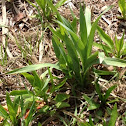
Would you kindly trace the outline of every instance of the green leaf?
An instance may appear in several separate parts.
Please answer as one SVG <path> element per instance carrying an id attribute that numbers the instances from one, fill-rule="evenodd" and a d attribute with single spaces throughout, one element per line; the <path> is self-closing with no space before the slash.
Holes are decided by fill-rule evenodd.
<path id="1" fill-rule="evenodd" d="M 15 109 L 16 114 L 19 106 L 20 99 L 20 96 L 18 96 L 14 98 L 13 105 Z"/>
<path id="2" fill-rule="evenodd" d="M 91 126 L 95 126 L 91 118 L 91 116 L 89 116 L 89 123 Z"/>
<path id="3" fill-rule="evenodd" d="M 102 13 L 100 15 L 93 24 L 91 28 L 90 35 L 89 33 L 88 40 L 87 53 L 87 57 L 90 56 L 92 48 L 94 37 L 95 31 L 97 27 L 98 22 L 102 15 L 108 11 L 112 6 L 108 6 L 106 10 Z"/>
<path id="4" fill-rule="evenodd" d="M 83 59 L 84 49 L 85 48 L 83 43 L 77 35 L 77 34 L 72 31 L 72 30 L 62 23 L 58 21 L 56 21 L 57 23 L 64 27 L 67 31 L 68 33 L 69 31 L 69 33 L 73 38 L 73 42 L 76 49 L 79 54 L 80 57 L 82 62 L 84 63 Z"/>
<path id="5" fill-rule="evenodd" d="M 29 91 L 29 92 L 26 90 L 14 90 L 10 92 L 10 95 L 17 96 L 15 95 L 20 95 L 29 94 L 29 93 L 33 94 L 33 92 Z"/>
<path id="6" fill-rule="evenodd" d="M 104 52 L 101 52 L 98 54 L 100 63 L 101 65 L 104 60 L 105 56 Z"/>
<path id="7" fill-rule="evenodd" d="M 71 107 L 69 106 L 71 105 L 66 102 L 58 102 L 56 105 L 56 107 L 60 109 L 60 108 Z"/>
<path id="8" fill-rule="evenodd" d="M 55 30 L 53 28 L 49 27 L 49 28 L 53 34 L 63 41 L 63 37 L 65 36 L 63 36 L 58 28 Z"/>
<path id="9" fill-rule="evenodd" d="M 41 126 L 41 124 L 42 123 L 38 122 L 38 126 Z"/>
<path id="10" fill-rule="evenodd" d="M 116 35 L 115 36 L 115 43 L 117 54 L 119 51 L 119 42 Z"/>
<path id="11" fill-rule="evenodd" d="M 114 86 L 112 86 L 107 90 L 104 98 L 105 98 L 106 101 L 110 95 L 110 94 L 112 91 L 113 90 L 117 87 L 116 86 L 115 84 Z"/>
<path id="12" fill-rule="evenodd" d="M 109 49 L 110 47 L 112 51 L 114 48 L 114 43 L 110 37 L 98 26 L 97 27 L 98 33 L 103 42 L 105 42 L 109 47 Z"/>
<path id="13" fill-rule="evenodd" d="M 16 69 L 6 73 L 7 74 L 11 74 L 22 73 L 34 71 L 42 68 L 48 67 L 52 67 L 56 69 L 60 70 L 59 66 L 55 64 L 45 63 L 41 64 L 37 64 L 31 65 L 24 67 Z"/>
<path id="14" fill-rule="evenodd" d="M 21 73 L 29 82 L 33 87 L 34 85 L 34 83 L 35 79 L 34 81 L 34 76 L 28 73 Z"/>
<path id="15" fill-rule="evenodd" d="M 118 3 L 119 6 L 122 13 L 124 19 L 126 19 L 126 4 L 125 0 L 119 0 Z"/>
<path id="16" fill-rule="evenodd" d="M 81 6 L 80 7 L 80 35 L 81 39 L 84 44 L 85 47 L 87 43 L 87 30 L 85 17 Z"/>
<path id="17" fill-rule="evenodd" d="M 77 78 L 80 79 L 81 79 L 80 70 L 80 64 L 77 53 L 76 49 L 71 41 L 68 37 L 69 36 L 65 35 L 64 42 L 65 42 L 68 53 L 71 58 L 73 63 L 74 63 L 73 68 L 72 68 L 75 73 Z M 72 66 L 68 66 L 69 68 Z M 70 65 L 71 65 L 71 64 L 70 63 Z"/>
<path id="18" fill-rule="evenodd" d="M 11 100 L 8 92 L 7 91 L 6 96 L 7 106 L 10 106 L 10 109 L 12 109 L 13 112 L 15 113 L 13 109 L 15 109 L 14 108 L 13 104 Z M 12 111 L 10 110 L 8 110 L 10 111 Z M 9 108 L 8 107 L 8 109 L 9 109 Z"/>
<path id="19" fill-rule="evenodd" d="M 2 116 L 5 120 L 8 116 L 8 113 L 6 111 L 2 106 L 1 104 L 0 107 L 0 116 Z"/>
<path id="20" fill-rule="evenodd" d="M 6 94 L 6 99 L 9 113 L 10 118 L 13 124 L 15 124 L 17 120 L 16 121 L 16 116 L 17 112 L 16 112 L 13 104 L 11 100 L 8 92 Z"/>
<path id="21" fill-rule="evenodd" d="M 67 0 L 61 0 L 59 1 L 58 1 L 55 7 L 58 8 L 63 5 L 66 1 Z"/>
<path id="22" fill-rule="evenodd" d="M 45 13 L 46 4 L 46 0 L 36 0 L 37 3 L 43 11 Z"/>
<path id="23" fill-rule="evenodd" d="M 61 82 L 59 84 L 55 85 L 55 91 L 59 90 L 66 82 L 67 78 L 65 79 Z"/>
<path id="24" fill-rule="evenodd" d="M 46 0 L 50 8 L 52 9 L 53 13 L 56 13 L 57 17 L 58 20 L 62 22 L 62 20 L 61 16 L 56 8 L 50 0 Z M 64 28 L 60 25 L 61 34 L 63 35 L 64 33 Z"/>
<path id="25" fill-rule="evenodd" d="M 121 59 L 117 58 L 115 58 L 105 57 L 103 62 L 101 63 L 103 64 L 113 66 L 122 67 L 126 67 L 126 60 Z"/>
<path id="26" fill-rule="evenodd" d="M 21 116 L 21 119 L 24 115 L 26 111 L 25 112 L 24 100 L 22 96 L 21 97 L 20 104 L 21 110 L 20 118 Z"/>
<path id="27" fill-rule="evenodd" d="M 55 36 L 53 36 L 52 41 L 55 53 L 57 58 L 58 58 L 60 66 L 62 69 L 67 67 L 66 66 L 68 63 L 69 65 L 67 57 L 65 53 L 65 51 L 63 47 L 63 46 Z"/>
<path id="28" fill-rule="evenodd" d="M 83 123 L 84 122 L 78 122 L 78 126 L 93 126 L 91 125 L 87 122 Z"/>
<path id="29" fill-rule="evenodd" d="M 106 45 L 101 44 L 103 43 L 98 43 L 94 42 L 93 45 L 102 50 L 104 50 L 108 53 L 112 53 L 111 49 Z"/>
<path id="30" fill-rule="evenodd" d="M 30 111 L 27 118 L 26 118 L 25 122 L 25 126 L 29 126 L 30 121 L 32 121 L 35 108 L 35 102 L 33 98 L 33 102 L 31 108 L 30 106 Z"/>
<path id="31" fill-rule="evenodd" d="M 107 71 L 94 69 L 94 72 L 98 74 L 99 75 L 114 75 L 118 72 L 116 71 Z"/>
<path id="32" fill-rule="evenodd" d="M 108 126 L 115 126 L 116 121 L 118 116 L 117 109 L 117 104 L 115 104 L 112 111 L 111 116 L 111 118 L 108 124 Z"/>
<path id="33" fill-rule="evenodd" d="M 26 0 L 29 4 L 36 8 L 36 6 L 37 5 L 33 4 L 34 3 L 29 1 L 29 0 Z"/>
<path id="34" fill-rule="evenodd" d="M 121 39 L 119 41 L 119 49 L 118 54 L 118 58 L 120 58 L 121 51 L 123 47 L 124 43 L 124 34 L 126 33 L 123 33 L 123 35 Z"/>
<path id="35" fill-rule="evenodd" d="M 93 100 L 86 95 L 84 94 L 83 96 L 86 101 L 88 102 L 89 106 L 87 109 L 89 112 L 89 110 L 93 110 L 99 108 L 100 106 L 100 104 L 95 103 Z"/>
<path id="36" fill-rule="evenodd" d="M 99 96 L 99 98 L 101 101 L 104 100 L 102 96 L 100 85 L 98 83 L 98 78 L 95 83 L 95 87 L 96 91 Z"/>
<path id="37" fill-rule="evenodd" d="M 67 94 L 57 94 L 55 98 L 53 99 L 57 102 L 61 102 L 69 98 L 71 96 Z"/>
<path id="38" fill-rule="evenodd" d="M 42 91 L 46 93 L 45 89 L 46 90 L 47 89 L 48 91 L 47 87 L 48 89 L 48 83 L 49 85 L 50 78 L 46 79 L 46 81 L 45 79 L 44 84 L 41 90 Z"/>
<path id="39" fill-rule="evenodd" d="M 47 113 L 49 111 L 50 107 L 47 105 L 44 106 L 40 109 L 39 110 L 40 113 Z"/>
<path id="40" fill-rule="evenodd" d="M 98 52 L 95 52 L 95 53 L 88 57 L 88 59 L 86 61 L 85 68 L 85 72 L 84 70 L 85 74 L 89 68 L 93 65 L 99 63 L 98 54 Z"/>
<path id="41" fill-rule="evenodd" d="M 75 33 L 77 33 L 77 18 L 75 17 L 71 23 L 71 25 Z"/>
<path id="42" fill-rule="evenodd" d="M 58 18 L 58 20 L 60 20 L 61 22 L 60 18 L 61 20 L 61 17 L 57 9 L 50 0 L 46 0 L 46 2 L 47 2 L 49 6 L 53 11 L 54 12 L 57 14 Z"/>
<path id="43" fill-rule="evenodd" d="M 85 17 L 87 29 L 87 36 L 89 36 L 91 29 L 91 12 L 90 8 L 86 7 L 85 10 Z"/>
<path id="44" fill-rule="evenodd" d="M 43 86 L 44 85 L 43 82 L 38 75 L 36 71 L 31 72 L 33 73 L 34 79 L 34 85 L 32 85 L 41 89 Z"/>

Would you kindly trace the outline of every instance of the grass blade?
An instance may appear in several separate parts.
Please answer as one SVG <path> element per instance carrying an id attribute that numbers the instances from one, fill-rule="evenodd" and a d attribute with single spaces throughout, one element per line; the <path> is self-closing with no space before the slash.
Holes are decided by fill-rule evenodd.
<path id="1" fill-rule="evenodd" d="M 113 90 L 117 87 L 116 86 L 115 84 L 114 86 L 112 86 L 107 90 L 104 98 L 105 98 L 106 101 L 110 95 L 110 94 L 112 91 Z"/>
<path id="2" fill-rule="evenodd" d="M 103 42 L 105 42 L 109 47 L 110 48 L 113 50 L 114 48 L 114 43 L 110 37 L 98 26 L 97 27 L 98 33 Z"/>
<path id="3" fill-rule="evenodd" d="M 0 116 L 1 116 L 6 119 L 8 117 L 8 113 L 6 111 L 2 106 L 1 104 L 0 107 Z"/>
<path id="4" fill-rule="evenodd" d="M 14 90 L 10 92 L 10 95 L 15 96 L 20 95 L 29 94 L 29 93 L 33 94 L 33 92 L 29 91 L 29 92 L 26 90 Z"/>
<path id="5" fill-rule="evenodd" d="M 115 104 L 112 111 L 111 116 L 111 118 L 109 122 L 108 126 L 115 126 L 116 120 L 118 116 L 117 109 L 117 104 Z"/>
<path id="6" fill-rule="evenodd" d="M 65 68 L 66 68 L 66 65 L 69 64 L 67 58 L 66 53 L 65 55 L 65 51 L 63 47 L 63 46 L 55 36 L 53 36 L 52 41 L 54 49 L 56 56 L 57 57 L 59 61 L 60 67 Z"/>
<path id="7" fill-rule="evenodd" d="M 72 61 L 74 64 L 73 68 L 72 68 L 76 75 L 75 76 L 79 79 L 81 79 L 80 70 L 81 72 L 80 68 L 80 64 L 76 50 L 73 44 L 70 39 L 69 39 L 67 35 L 65 35 L 65 41 L 63 42 L 65 42 L 68 53 L 70 56 L 72 60 Z M 70 67 L 70 66 L 69 65 L 69 67 Z"/>
<path id="8" fill-rule="evenodd" d="M 43 64 L 37 64 L 31 65 L 24 67 L 16 69 L 6 73 L 6 74 L 10 74 L 23 73 L 34 71 L 42 68 L 48 67 L 52 67 L 57 69 L 60 70 L 59 65 L 55 64 L 45 63 Z"/>
<path id="9" fill-rule="evenodd" d="M 68 33 L 69 31 L 69 33 L 72 37 L 74 45 L 75 46 L 80 58 L 82 62 L 83 65 L 84 63 L 84 55 L 85 55 L 84 51 L 85 47 L 83 43 L 77 35 L 77 34 L 72 31 L 72 30 L 62 23 L 58 21 L 56 21 L 57 23 L 64 27 L 67 31 Z M 84 69 L 84 66 L 83 67 Z"/>
<path id="10" fill-rule="evenodd" d="M 94 42 L 93 45 L 94 46 L 95 46 L 102 50 L 106 50 L 107 53 L 111 53 L 111 49 L 106 45 L 102 45 L 104 44 Z"/>
<path id="11" fill-rule="evenodd" d="M 82 7 L 80 5 L 80 35 L 81 39 L 84 44 L 85 47 L 87 43 L 87 30 L 85 17 L 83 11 Z"/>
<path id="12" fill-rule="evenodd" d="M 58 8 L 63 5 L 66 1 L 67 0 L 61 0 L 58 2 L 57 3 L 55 7 Z"/>
<path id="13" fill-rule="evenodd" d="M 85 66 L 85 72 L 93 65 L 99 63 L 99 59 L 97 58 L 98 54 L 98 52 L 96 52 L 90 56 L 87 60 Z"/>
<path id="14" fill-rule="evenodd" d="M 99 96 L 99 99 L 102 100 L 102 95 L 100 86 L 98 82 L 98 78 L 95 83 L 95 87 L 96 91 Z"/>
<path id="15" fill-rule="evenodd" d="M 30 110 L 28 116 L 25 121 L 25 126 L 28 126 L 33 117 L 32 117 L 34 112 L 35 106 L 35 101 L 33 97 L 33 102 L 31 108 L 30 106 Z"/>
<path id="16" fill-rule="evenodd" d="M 112 6 L 109 6 L 104 12 L 100 14 L 100 15 L 93 24 L 89 35 L 88 38 L 88 45 L 87 49 L 88 47 L 87 52 L 87 57 L 90 56 L 92 48 L 93 42 L 95 31 L 97 27 L 98 22 L 102 15 L 108 11 Z"/>
<path id="17" fill-rule="evenodd" d="M 91 28 L 91 11 L 87 6 L 85 9 L 85 17 L 87 29 L 87 36 L 89 36 Z"/>
<path id="18" fill-rule="evenodd" d="M 100 104 L 95 103 L 93 100 L 86 95 L 84 94 L 83 96 L 84 98 L 88 103 L 90 106 L 86 109 L 88 110 L 92 110 L 96 109 L 100 107 Z"/>
<path id="19" fill-rule="evenodd" d="M 103 64 L 113 66 L 122 67 L 126 67 L 126 60 L 121 59 L 117 58 L 115 58 L 105 57 L 102 63 Z"/>

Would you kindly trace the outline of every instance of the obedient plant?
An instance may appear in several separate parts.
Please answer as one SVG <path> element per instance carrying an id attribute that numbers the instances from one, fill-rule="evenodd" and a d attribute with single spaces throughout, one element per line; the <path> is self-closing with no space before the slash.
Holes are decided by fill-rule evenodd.
<path id="1" fill-rule="evenodd" d="M 85 15 L 81 6 L 80 8 L 80 28 L 79 35 L 77 35 L 77 30 L 76 32 L 75 28 L 77 21 L 75 20 L 71 23 L 64 18 L 62 17 L 61 21 L 56 21 L 58 24 L 64 28 L 64 31 L 60 29 L 57 29 L 55 30 L 51 28 L 49 29 L 51 30 L 53 34 L 53 38 L 52 40 L 55 53 L 59 61 L 60 68 L 68 75 L 74 77 L 78 83 L 82 86 L 87 86 L 85 81 L 88 71 L 92 65 L 98 63 L 98 52 L 93 53 L 93 54 L 91 53 L 93 44 L 93 42 L 95 31 L 97 27 L 98 22 L 101 17 L 101 15 L 111 8 L 112 7 L 108 7 L 108 9 L 101 14 L 91 26 L 91 13 L 90 9 L 86 7 L 85 10 Z M 64 49 L 64 44 L 66 47 L 66 49 Z"/>

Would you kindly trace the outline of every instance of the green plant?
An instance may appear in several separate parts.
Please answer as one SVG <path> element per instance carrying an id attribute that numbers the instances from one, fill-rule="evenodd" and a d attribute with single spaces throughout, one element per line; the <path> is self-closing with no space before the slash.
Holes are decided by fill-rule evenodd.
<path id="1" fill-rule="evenodd" d="M 77 32 L 75 26 L 76 26 L 77 20 L 74 18 L 72 22 L 67 21 L 65 18 L 61 17 L 60 20 L 61 21 L 55 21 L 60 25 L 60 29 L 56 28 L 58 29 L 55 30 L 51 28 L 49 29 L 53 32 L 53 36 L 52 40 L 55 53 L 59 61 L 59 65 L 63 72 L 67 75 L 72 78 L 75 78 L 76 82 L 80 84 L 81 86 L 86 87 L 88 82 L 88 76 L 89 70 L 93 65 L 94 64 L 99 64 L 97 63 L 111 65 L 117 66 L 117 64 L 122 66 L 122 62 L 126 62 L 125 61 L 108 57 L 100 57 L 101 53 L 96 52 L 92 54 L 91 52 L 93 45 L 94 34 L 97 27 L 98 22 L 102 14 L 112 7 L 110 7 L 97 18 L 95 22 L 91 25 L 91 14 L 90 9 L 86 8 L 85 9 L 85 15 L 83 12 L 82 6 L 80 9 L 80 28 L 79 35 L 77 35 Z M 64 50 L 64 45 L 67 48 L 65 49 Z"/>
<path id="2" fill-rule="evenodd" d="M 95 88 L 101 102 L 101 106 L 105 105 L 107 102 L 108 97 L 109 97 L 111 92 L 116 88 L 116 85 L 112 86 L 107 90 L 105 94 L 104 95 L 101 91 L 100 85 L 98 83 L 98 78 L 95 83 Z M 110 100 L 109 102 L 111 102 Z"/>
<path id="3" fill-rule="evenodd" d="M 85 15 L 84 15 L 82 7 L 80 7 L 80 36 L 77 36 L 77 31 L 75 31 L 74 26 L 78 22 L 76 21 L 71 23 L 65 19 L 63 18 L 62 17 L 62 22 L 56 21 L 58 24 L 64 28 L 64 32 L 58 29 L 56 31 L 51 28 L 50 29 L 53 33 L 53 38 L 52 40 L 55 53 L 59 61 L 59 64 L 62 70 L 68 75 L 75 78 L 81 86 L 86 86 L 86 82 L 85 80 L 87 72 L 92 65 L 98 62 L 97 61 L 98 52 L 91 54 L 92 45 L 95 31 L 96 28 L 99 20 L 102 14 L 101 14 L 93 24 L 91 27 L 91 11 L 87 8 L 85 8 Z M 59 39 L 63 41 L 64 43 L 60 43 Z M 64 46 L 65 43 L 66 48 L 66 50 L 63 48 Z M 80 65 L 81 63 L 81 67 Z"/>
<path id="4" fill-rule="evenodd" d="M 122 14 L 122 17 L 118 17 L 119 19 L 123 19 L 126 20 L 126 1 L 124 0 L 119 0 L 118 3 L 120 10 Z"/>
<path id="5" fill-rule="evenodd" d="M 126 125 L 126 112 L 125 112 L 123 117 L 122 118 L 123 124 Z"/>
<path id="6" fill-rule="evenodd" d="M 111 92 L 116 88 L 116 85 L 112 86 L 107 90 L 105 94 L 104 95 L 101 91 L 100 85 L 98 83 L 98 78 L 95 82 L 95 88 L 96 92 L 98 95 L 98 97 L 100 101 L 100 103 L 93 102 L 95 101 L 93 99 L 88 97 L 87 95 L 83 95 L 84 99 L 88 102 L 89 106 L 87 109 L 88 110 L 92 110 L 100 108 L 98 107 L 103 107 L 104 106 L 108 103 L 111 103 L 117 101 L 115 100 L 107 101 L 109 97 Z"/>
<path id="7" fill-rule="evenodd" d="M 53 64 L 40 64 L 40 66 L 38 65 L 32 65 L 28 66 L 24 69 L 19 69 L 9 72 L 9 74 L 16 73 L 20 73 L 28 80 L 32 87 L 32 92 L 27 89 L 23 91 L 24 90 L 15 90 L 10 93 L 10 95 L 15 96 L 20 96 L 20 95 L 26 100 L 24 101 L 27 106 L 30 104 L 31 105 L 32 100 L 34 94 L 34 99 L 36 102 L 39 101 L 44 101 L 45 103 L 42 107 L 39 104 L 38 107 L 35 103 L 36 109 L 36 111 L 34 111 L 34 115 L 36 112 L 36 115 L 32 118 L 36 118 L 38 116 L 43 114 L 43 115 L 47 116 L 47 117 L 51 115 L 52 117 L 57 111 L 57 109 L 62 109 L 60 108 L 68 107 L 70 106 L 68 102 L 65 100 L 69 99 L 69 95 L 64 93 L 61 93 L 59 92 L 61 87 L 65 84 L 66 80 L 66 78 L 63 78 L 61 82 L 57 84 L 56 85 L 54 79 L 59 80 L 58 78 L 53 76 L 51 72 L 52 68 L 58 68 L 57 65 Z M 47 66 L 51 66 L 51 68 L 49 68 L 41 75 L 41 79 L 38 75 L 34 70 L 44 67 L 49 67 Z M 27 73 L 25 73 L 29 71 L 33 71 L 32 74 Z M 48 72 L 48 76 L 47 74 Z M 50 86 L 49 84 L 50 82 Z M 53 97 L 55 98 L 52 98 Z"/>
<path id="8" fill-rule="evenodd" d="M 40 8 L 40 10 L 38 7 L 28 0 L 26 1 L 29 3 L 38 10 L 38 15 L 41 21 L 42 21 L 44 17 L 45 18 L 49 21 L 52 20 L 52 16 L 54 13 L 53 9 L 52 8 L 49 3 L 53 4 L 53 0 L 36 0 L 36 2 Z M 65 0 L 61 0 L 57 2 L 55 6 L 56 10 L 57 9 L 61 6 L 67 1 Z M 43 18 L 40 16 L 43 15 Z M 41 11 L 42 9 L 42 13 L 41 15 Z"/>
<path id="9" fill-rule="evenodd" d="M 43 12 L 43 16 L 47 18 L 49 20 L 50 20 L 52 12 L 53 12 L 49 5 L 48 4 L 47 0 L 36 0 L 37 3 Z M 61 6 L 65 3 L 66 0 L 61 0 L 58 2 L 57 3 L 55 6 L 57 8 Z M 52 0 L 48 0 L 52 3 L 54 2 Z"/>
<path id="10" fill-rule="evenodd" d="M 102 125 L 101 123 L 96 125 L 109 126 L 115 126 L 116 121 L 118 116 L 117 109 L 117 104 L 115 104 L 112 110 L 111 115 L 109 122 L 105 122 L 104 119 Z M 92 120 L 90 115 L 89 120 L 89 122 L 84 122 L 86 123 L 80 122 L 78 122 L 78 126 L 95 126 L 95 124 Z"/>
<path id="11" fill-rule="evenodd" d="M 52 68 L 60 69 L 59 68 L 57 65 L 58 64 L 54 64 L 46 63 L 44 64 L 30 65 L 26 67 L 22 68 L 16 69 L 13 71 L 6 73 L 8 74 L 21 73 L 29 82 L 33 88 L 33 91 L 34 95 L 40 97 L 44 99 L 44 101 L 48 101 L 47 100 L 49 96 L 50 95 L 54 92 L 59 90 L 59 88 L 63 86 L 66 80 L 66 78 L 58 84 L 56 86 L 53 81 L 55 79 L 59 79 L 57 78 L 52 76 L 52 74 L 50 70 L 52 70 Z M 41 76 L 41 79 L 35 70 L 42 68 L 44 68 L 45 67 L 51 67 L 47 69 Z M 50 88 L 49 86 L 48 82 L 49 83 L 50 81 L 51 83 Z M 27 72 L 31 72 L 32 70 L 32 74 L 26 73 Z M 48 73 L 49 73 L 48 77 L 46 77 Z M 48 92 L 49 90 L 50 94 Z"/>
<path id="12" fill-rule="evenodd" d="M 55 67 L 61 70 L 65 73 L 67 77 L 72 78 L 72 77 L 75 78 L 76 82 L 74 83 L 78 84 L 78 82 L 81 86 L 86 87 L 87 85 L 87 83 L 86 78 L 88 81 L 88 74 L 89 70 L 93 65 L 94 64 L 104 64 L 116 66 L 121 67 L 125 67 L 126 65 L 126 61 L 120 59 L 107 57 L 105 56 L 101 56 L 102 53 L 100 53 L 96 52 L 92 54 L 91 52 L 93 44 L 93 42 L 95 31 L 97 27 L 98 22 L 103 13 L 104 13 L 111 8 L 111 6 L 106 9 L 97 19 L 91 26 L 91 13 L 90 9 L 86 8 L 85 9 L 85 15 L 84 15 L 82 7 L 80 9 L 80 33 L 78 37 L 76 29 L 77 24 L 77 20 L 75 16 L 72 22 L 67 21 L 66 19 L 61 16 L 53 4 L 48 0 L 47 1 L 47 2 L 51 8 L 57 15 L 57 17 L 58 21 L 55 21 L 59 24 L 60 28 L 57 28 L 55 31 L 54 29 L 50 27 L 50 31 L 51 30 L 53 34 L 53 38 L 52 40 L 54 48 L 55 53 L 59 61 L 57 64 L 53 65 Z M 11 72 L 9 73 L 14 73 L 19 72 L 21 73 L 26 71 L 27 72 L 32 71 L 39 69 L 43 67 L 51 67 L 52 65 L 52 64 L 38 64 L 40 65 L 33 65 L 33 68 L 31 67 L 30 66 L 18 69 Z M 63 48 L 66 47 L 66 49 Z M 27 69 L 27 71 L 26 70 L 24 69 Z"/>
<path id="13" fill-rule="evenodd" d="M 2 125 L 6 125 L 10 126 L 14 125 L 12 126 L 23 125 L 28 126 L 30 122 L 31 122 L 33 118 L 32 117 L 34 113 L 35 107 L 35 103 L 33 98 L 32 100 L 31 105 L 28 116 L 26 116 L 28 117 L 24 119 L 24 118 L 26 111 L 29 107 L 25 104 L 24 105 L 24 101 L 23 97 L 18 95 L 19 96 L 15 96 L 13 101 L 11 100 L 10 95 L 11 94 L 7 93 L 6 94 L 7 107 L 5 109 L 1 104 L 0 107 L 0 116 L 3 117 L 3 121 Z"/>
<path id="14" fill-rule="evenodd" d="M 110 55 L 115 57 L 118 58 L 123 58 L 123 57 L 126 53 L 126 45 L 124 41 L 124 32 L 123 35 L 120 40 L 118 40 L 116 34 L 115 37 L 115 41 L 112 40 L 109 35 L 107 35 L 98 25 L 97 30 L 100 37 L 103 42 L 98 43 L 94 42 L 94 46 L 96 46 L 100 49 L 101 49 L 105 52 L 106 56 L 110 56 Z"/>

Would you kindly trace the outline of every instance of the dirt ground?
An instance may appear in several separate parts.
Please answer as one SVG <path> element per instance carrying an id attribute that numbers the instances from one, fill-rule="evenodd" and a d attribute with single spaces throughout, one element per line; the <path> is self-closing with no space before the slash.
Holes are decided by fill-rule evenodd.
<path id="1" fill-rule="evenodd" d="M 2 51 L 0 51 L 1 55 L 0 56 L 0 100 L 1 105 L 6 103 L 5 98 L 6 91 L 10 92 L 10 91 L 18 89 L 25 89 L 24 82 L 28 86 L 29 90 L 31 88 L 29 84 L 22 76 L 18 75 L 5 75 L 4 73 L 8 71 L 12 70 L 16 68 L 20 68 L 27 65 L 28 65 L 30 61 L 32 64 L 41 63 L 56 63 L 57 61 L 52 47 L 51 38 L 51 34 L 49 30 L 46 30 L 45 32 L 41 30 L 41 25 L 39 20 L 34 17 L 34 14 L 37 14 L 37 10 L 30 5 L 24 0 L 15 0 L 11 2 L 5 2 L 6 10 L 7 11 L 3 12 L 2 7 L 2 1 L 0 1 L 0 22 L 2 22 L 3 14 L 4 12 L 4 17 L 6 14 L 5 20 L 7 28 L 4 29 L 4 32 L 2 32 L 2 28 L 0 28 L 0 47 L 4 47 Z M 106 6 L 113 5 L 112 9 L 111 9 L 106 13 L 103 15 L 99 22 L 99 24 L 110 37 L 114 40 L 115 34 L 117 34 L 118 39 L 122 36 L 124 29 L 126 33 L 126 21 L 117 19 L 117 16 L 121 15 L 118 8 L 118 0 L 68 0 L 70 1 L 65 4 L 59 8 L 59 12 L 66 18 L 70 20 L 72 20 L 71 12 L 69 7 L 71 7 L 75 15 L 79 18 L 79 13 L 80 3 L 83 4 L 83 3 L 87 6 L 91 8 L 92 12 L 92 21 L 96 19 L 99 15 L 106 7 Z M 120 97 L 120 99 L 125 99 L 125 102 L 121 101 L 118 105 L 118 112 L 122 114 L 124 114 L 124 113 L 126 109 L 126 78 L 122 78 L 122 79 L 118 81 L 114 80 L 107 84 L 103 86 L 104 90 L 112 85 L 116 83 L 118 85 L 116 89 L 113 91 L 113 95 L 116 96 Z M 2 56 L 2 52 L 4 52 L 5 47 L 3 45 L 3 40 L 8 43 L 7 44 L 8 51 L 9 51 L 4 58 Z M 38 46 L 38 41 L 42 35 L 44 32 L 44 36 L 40 44 L 39 49 Z M 123 126 L 119 119 L 116 124 L 116 126 Z M 99 41 L 99 38 L 97 34 L 96 35 L 94 41 Z M 5 38 L 3 38 L 3 33 L 6 33 Z M 126 34 L 125 34 L 124 38 L 126 43 Z M 40 69 L 39 73 L 43 72 Z M 94 46 L 94 50 L 98 50 L 95 48 Z M 100 83 L 103 84 L 103 82 Z"/>

